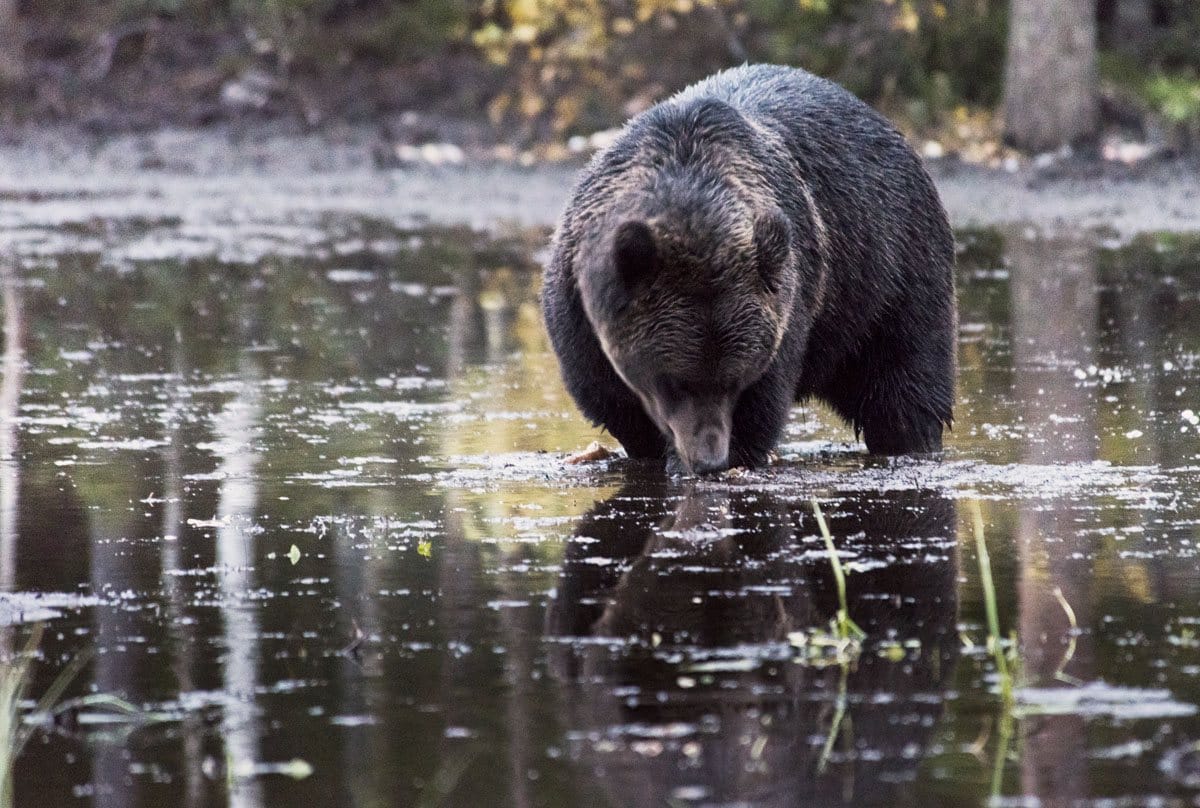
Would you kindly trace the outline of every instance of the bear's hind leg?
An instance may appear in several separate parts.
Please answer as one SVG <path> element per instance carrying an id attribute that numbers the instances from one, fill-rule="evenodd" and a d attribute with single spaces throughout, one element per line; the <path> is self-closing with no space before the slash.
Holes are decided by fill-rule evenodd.
<path id="1" fill-rule="evenodd" d="M 871 342 L 859 356 L 848 362 L 825 389 L 823 397 L 860 433 L 872 454 L 891 455 L 941 451 L 943 429 L 951 423 L 954 394 L 954 353 L 950 328 L 943 332 L 917 340 L 894 334 L 881 335 Z"/>
<path id="2" fill-rule="evenodd" d="M 926 409 L 926 403 L 918 398 L 906 397 L 885 390 L 878 393 L 876 398 L 864 404 L 860 422 L 864 441 L 870 454 L 895 455 L 937 452 L 941 450 L 943 429 L 946 423 L 941 417 Z"/>
<path id="3" fill-rule="evenodd" d="M 856 426 L 861 426 L 865 443 L 872 454 L 894 455 L 935 452 L 942 450 L 943 429 L 951 424 L 954 393 L 954 349 L 947 339 L 928 342 L 921 349 L 914 346 L 883 345 L 875 353 L 873 370 L 867 380 Z"/>

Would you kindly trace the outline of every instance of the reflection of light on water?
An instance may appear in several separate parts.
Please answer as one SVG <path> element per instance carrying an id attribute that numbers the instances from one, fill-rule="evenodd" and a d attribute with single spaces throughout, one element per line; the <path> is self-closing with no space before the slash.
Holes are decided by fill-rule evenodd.
<path id="1" fill-rule="evenodd" d="M 390 263 L 356 253 L 376 238 L 370 231 L 296 263 L 282 256 L 249 268 L 201 261 L 124 265 L 129 252 L 98 257 L 130 270 L 79 273 L 92 259 L 30 261 L 18 279 L 28 334 L 19 423 L 2 435 L 20 454 L 20 493 L 2 477 L 10 540 L 4 568 L 25 591 L 7 594 L 24 619 L 58 611 L 62 637 L 48 637 L 44 676 L 79 646 L 97 648 L 95 690 L 162 705 L 174 723 L 118 739 L 93 724 L 78 747 L 99 761 L 86 773 L 23 780 L 19 803 L 63 804 L 68 785 L 97 792 L 96 804 L 263 805 L 311 767 L 274 756 L 275 738 L 311 741 L 314 780 L 289 790 L 293 802 L 411 804 L 419 777 L 448 804 L 552 802 L 595 764 L 630 804 L 664 800 L 748 802 L 760 785 L 783 797 L 805 792 L 814 769 L 864 788 L 905 778 L 965 803 L 980 797 L 977 773 L 960 765 L 978 737 L 983 780 L 999 742 L 980 650 L 951 678 L 936 638 L 957 642 L 956 598 L 965 592 L 961 627 L 979 641 L 980 588 L 971 563 L 957 576 L 957 499 L 983 499 L 1002 616 L 1037 618 L 1021 640 L 1044 658 L 1045 680 L 1017 685 L 1023 719 L 1055 741 L 1002 760 L 1008 790 L 1024 789 L 1018 771 L 1044 759 L 1055 772 L 1090 772 L 1110 783 L 1118 759 L 1164 779 L 1195 768 L 1194 684 L 1199 645 L 1186 604 L 1195 603 L 1197 439 L 1194 258 L 1159 279 L 1150 253 L 1106 256 L 1099 271 L 1059 266 L 1075 252 L 1020 253 L 1010 270 L 1002 252 L 963 260 L 960 417 L 943 460 L 875 461 L 828 409 L 797 406 L 776 464 L 749 474 L 696 482 L 698 492 L 737 502 L 732 525 L 701 511 L 690 520 L 662 471 L 621 460 L 567 466 L 562 459 L 593 441 L 617 443 L 586 423 L 565 393 L 536 308 L 536 279 L 508 254 L 472 255 L 467 234 L 440 236 L 436 251 Z M 832 601 L 827 552 L 795 504 L 827 498 L 856 619 L 880 627 L 844 687 L 814 639 Z M 302 654 L 276 660 L 265 628 L 314 621 L 322 631 L 288 636 Z M 62 738 L 28 747 L 27 771 L 61 767 Z M 1056 602 L 1031 600 L 1064 585 L 1081 619 L 1078 638 Z M 103 245 L 141 239 L 134 224 L 105 233 Z M 1040 690 L 1064 670 L 1089 688 Z M 57 555 L 56 526 L 87 528 Z M 306 577 L 290 579 L 286 550 L 294 540 Z M 254 571 L 264 541 L 278 552 L 275 566 Z M 1153 781 L 1128 775 L 1121 788 L 1156 793 Z M 605 608 L 614 637 L 589 634 Z M 74 594 L 90 563 L 94 597 Z M 1063 669 L 1067 641 L 1081 649 Z M 589 509 L 632 486 L 594 516 Z"/>
<path id="2" fill-rule="evenodd" d="M 19 477 L 18 462 L 15 457 L 18 407 L 23 373 L 22 331 L 21 310 L 16 289 L 13 266 L 8 260 L 0 258 L 0 293 L 3 297 L 3 325 L 4 353 L 0 363 L 3 375 L 0 381 L 0 595 L 12 592 L 15 584 L 16 529 Z M 12 799 L 13 755 L 11 751 L 19 732 L 14 716 L 13 704 L 24 684 L 13 675 L 18 668 L 14 664 L 14 630 L 4 624 L 4 615 L 0 612 L 0 659 L 4 660 L 4 670 L 0 675 L 0 709 L 5 714 L 0 721 L 0 742 L 3 746 L 0 761 L 0 800 L 7 806 Z"/>
<path id="3" fill-rule="evenodd" d="M 4 352 L 0 364 L 3 374 L 0 384 L 0 591 L 11 591 L 15 581 L 16 524 L 19 470 L 15 455 L 17 440 L 17 418 L 20 393 L 24 372 L 24 360 L 22 342 L 23 323 L 20 302 L 16 286 L 15 269 L 9 259 L 0 260 L 0 287 L 2 291 L 4 316 L 3 320 Z"/>
<path id="4" fill-rule="evenodd" d="M 186 404 L 182 380 L 186 371 L 179 331 L 171 350 L 173 373 L 162 376 L 160 381 L 168 387 L 168 404 L 162 415 L 164 440 L 163 461 L 164 471 L 161 526 L 160 530 L 162 585 L 167 601 L 173 637 L 172 668 L 178 680 L 181 693 L 195 692 L 194 676 L 196 633 L 190 621 L 185 619 L 187 594 L 183 580 L 178 573 L 182 567 L 182 551 L 180 537 L 184 521 L 183 454 L 181 423 L 185 415 Z M 203 754 L 203 726 L 194 712 L 183 716 L 181 731 L 183 757 L 184 807 L 192 808 L 201 804 L 204 796 L 201 770 Z"/>
<path id="5" fill-rule="evenodd" d="M 261 389 L 252 367 L 243 367 L 246 372 L 237 392 L 215 419 L 216 440 L 213 451 L 219 458 L 220 485 L 217 512 L 217 539 L 218 583 L 223 595 L 224 642 L 226 651 L 223 667 L 223 687 L 232 698 L 223 712 L 222 727 L 228 765 L 236 769 L 258 759 L 259 728 L 253 699 L 257 683 L 258 649 L 258 618 L 253 606 L 242 602 L 241 597 L 253 587 L 253 531 L 244 530 L 252 523 L 258 498 L 258 489 L 255 471 L 260 458 L 254 447 L 262 415 Z M 262 805 L 261 787 L 254 780 L 244 780 L 233 785 L 228 802 L 233 808 Z"/>

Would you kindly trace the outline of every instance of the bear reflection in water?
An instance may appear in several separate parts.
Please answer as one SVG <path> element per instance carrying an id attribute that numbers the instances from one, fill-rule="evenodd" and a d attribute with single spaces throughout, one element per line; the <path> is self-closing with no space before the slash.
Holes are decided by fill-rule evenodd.
<path id="1" fill-rule="evenodd" d="M 913 781 L 938 724 L 958 653 L 956 509 L 952 501 L 929 491 L 896 492 L 827 504 L 829 523 L 839 550 L 853 552 L 856 570 L 848 579 L 848 612 L 869 635 L 861 656 L 848 666 L 805 664 L 788 634 L 827 627 L 836 609 L 836 586 L 809 505 L 753 491 L 676 489 L 654 482 L 629 485 L 586 515 L 571 546 L 547 620 L 547 634 L 554 639 L 551 663 L 568 724 L 568 754 L 597 781 L 597 805 L 795 805 L 911 803 Z M 904 654 L 880 652 L 888 639 L 908 644 Z"/>

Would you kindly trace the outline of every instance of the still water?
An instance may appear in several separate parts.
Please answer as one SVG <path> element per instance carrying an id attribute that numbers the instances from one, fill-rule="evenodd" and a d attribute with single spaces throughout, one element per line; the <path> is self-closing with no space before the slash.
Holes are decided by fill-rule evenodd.
<path id="1" fill-rule="evenodd" d="M 51 233 L 6 264 L 0 425 L 0 748 L 13 773 L 3 803 L 21 806 L 383 806 L 1200 805 L 1200 239 L 1162 236 L 1118 243 L 1048 239 L 1030 231 L 960 234 L 961 372 L 957 420 L 942 460 L 875 461 L 824 409 L 798 406 L 774 467 L 724 480 L 679 481 L 619 458 L 573 466 L 563 460 L 601 435 L 581 420 L 562 390 L 536 307 L 544 232 L 487 237 L 461 230 L 402 230 L 374 221 L 333 217 L 317 235 L 263 244 L 254 256 L 193 254 L 169 222 L 144 224 L 160 248 L 111 252 L 104 221 L 62 246 Z M 838 605 L 836 577 L 811 508 L 819 500 L 847 575 L 847 613 L 867 634 L 859 647 L 821 645 Z M 1008 678 L 991 653 L 975 520 L 983 523 Z"/>

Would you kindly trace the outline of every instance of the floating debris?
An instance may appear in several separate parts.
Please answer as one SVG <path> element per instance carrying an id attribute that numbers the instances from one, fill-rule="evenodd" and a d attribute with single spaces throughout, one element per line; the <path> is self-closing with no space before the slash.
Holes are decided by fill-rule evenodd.
<path id="1" fill-rule="evenodd" d="M 586 448 L 567 457 L 565 463 L 573 465 L 596 462 L 610 458 L 614 454 L 612 450 L 604 446 L 598 441 L 593 441 Z"/>

